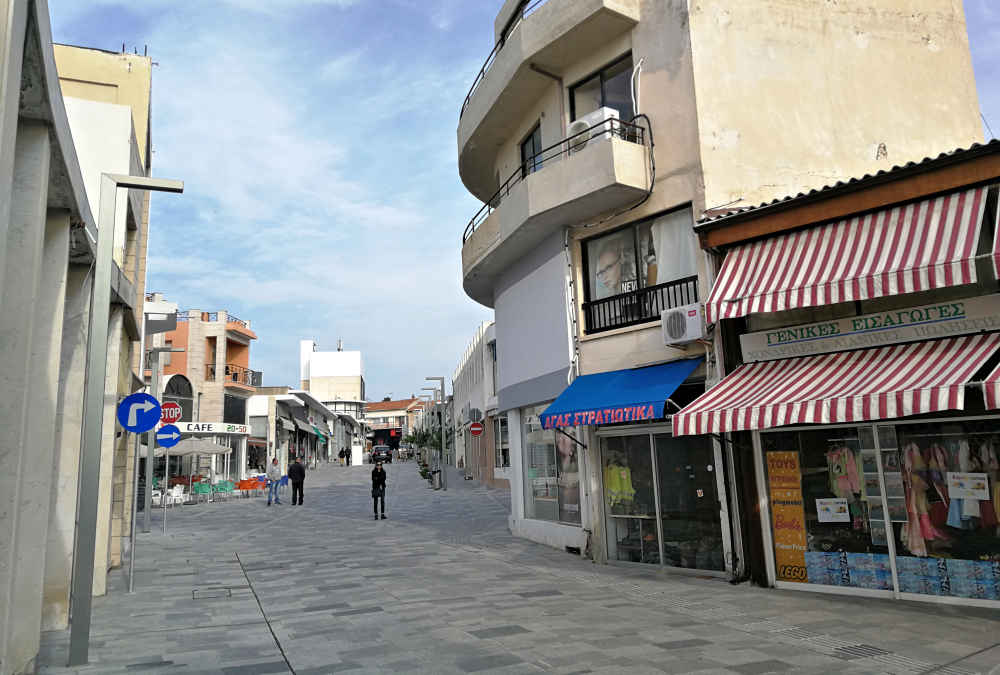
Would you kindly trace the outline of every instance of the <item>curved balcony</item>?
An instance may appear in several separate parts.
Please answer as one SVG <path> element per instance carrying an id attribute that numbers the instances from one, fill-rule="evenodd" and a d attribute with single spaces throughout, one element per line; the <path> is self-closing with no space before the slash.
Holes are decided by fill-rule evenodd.
<path id="1" fill-rule="evenodd" d="M 541 5 L 537 2 L 525 3 L 518 9 L 521 13 L 499 41 L 476 78 L 463 104 L 458 129 L 459 169 L 464 184 L 477 198 L 486 201 L 495 189 L 494 165 L 498 149 L 512 137 L 526 107 L 532 105 L 553 82 L 551 76 L 542 72 L 558 75 L 605 44 L 633 28 L 639 21 L 641 0 L 548 0 Z"/>
<path id="2" fill-rule="evenodd" d="M 553 233 L 568 225 L 582 224 L 637 202 L 647 194 L 651 178 L 646 129 L 635 124 L 609 119 L 543 150 L 531 158 L 505 181 L 467 225 L 463 234 L 463 287 L 469 297 L 488 307 L 493 307 L 495 282 L 503 271 Z"/>

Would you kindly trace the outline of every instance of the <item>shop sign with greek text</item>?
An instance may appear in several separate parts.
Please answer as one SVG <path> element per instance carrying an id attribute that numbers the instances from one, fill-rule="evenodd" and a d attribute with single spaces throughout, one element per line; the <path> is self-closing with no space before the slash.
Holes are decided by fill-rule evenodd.
<path id="1" fill-rule="evenodd" d="M 745 334 L 740 337 L 743 358 L 745 362 L 763 361 L 873 347 L 991 331 L 1000 329 L 1000 294 L 985 296 L 926 305 L 791 327 L 786 327 Z"/>

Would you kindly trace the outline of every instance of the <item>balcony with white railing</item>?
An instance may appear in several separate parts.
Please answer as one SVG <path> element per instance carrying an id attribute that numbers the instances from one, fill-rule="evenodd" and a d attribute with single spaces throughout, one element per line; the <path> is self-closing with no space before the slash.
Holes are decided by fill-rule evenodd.
<path id="1" fill-rule="evenodd" d="M 463 286 L 468 296 L 487 307 L 493 307 L 495 282 L 503 271 L 549 236 L 565 226 L 589 222 L 601 216 L 637 203 L 647 195 L 652 178 L 648 122 L 637 124 L 611 118 L 570 136 L 527 159 L 486 202 L 466 226 L 463 233 Z"/>
<path id="2" fill-rule="evenodd" d="M 458 129 L 459 169 L 464 185 L 479 199 L 487 201 L 496 186 L 494 171 L 497 149 L 510 140 L 526 112 L 552 84 L 552 75 L 558 75 L 634 27 L 639 21 L 641 0 L 522 0 L 509 9 L 518 0 L 509 0 L 500 17 L 504 24 L 496 43 L 473 82 L 462 104 Z"/>

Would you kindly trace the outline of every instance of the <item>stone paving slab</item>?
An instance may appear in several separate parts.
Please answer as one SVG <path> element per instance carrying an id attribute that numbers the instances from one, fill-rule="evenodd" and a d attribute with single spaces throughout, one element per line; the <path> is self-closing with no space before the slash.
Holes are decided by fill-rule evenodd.
<path id="1" fill-rule="evenodd" d="M 949 675 L 1000 674 L 1000 612 L 763 589 L 644 568 L 596 565 L 572 555 L 512 537 L 507 528 L 509 494 L 452 477 L 448 492 L 429 490 L 412 463 L 388 465 L 388 520 L 372 520 L 368 467 L 325 467 L 306 476 L 305 506 L 266 506 L 262 498 L 172 508 L 164 537 L 155 514 L 153 531 L 138 538 L 136 593 L 129 596 L 122 572 L 111 573 L 108 596 L 95 599 L 90 666 L 65 669 L 67 632 L 46 633 L 39 659 L 41 673 L 377 673 L 714 673 L 756 675 L 767 673 L 920 673 Z"/>

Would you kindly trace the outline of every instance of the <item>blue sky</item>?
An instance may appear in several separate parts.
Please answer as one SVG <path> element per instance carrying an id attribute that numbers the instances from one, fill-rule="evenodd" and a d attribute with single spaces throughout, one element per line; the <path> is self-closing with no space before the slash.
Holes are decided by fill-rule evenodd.
<path id="1" fill-rule="evenodd" d="M 147 289 L 163 292 L 186 309 L 226 310 L 251 321 L 260 339 L 251 349 L 251 366 L 264 372 L 265 385 L 298 384 L 298 340 L 314 338 L 324 350 L 335 348 L 337 339 L 364 352 L 369 396 L 418 394 L 425 375 L 449 376 L 480 321 L 493 314 L 467 298 L 460 287 L 461 231 L 480 204 L 466 192 L 458 177 L 455 133 L 460 103 L 492 44 L 494 19 L 501 0 L 161 0 L 49 0 L 54 40 L 112 50 L 148 46 L 153 61 L 153 175 L 185 180 L 185 195 L 153 195 Z M 1000 132 L 1000 5 L 996 0 L 964 0 L 982 110 L 995 133 Z"/>

